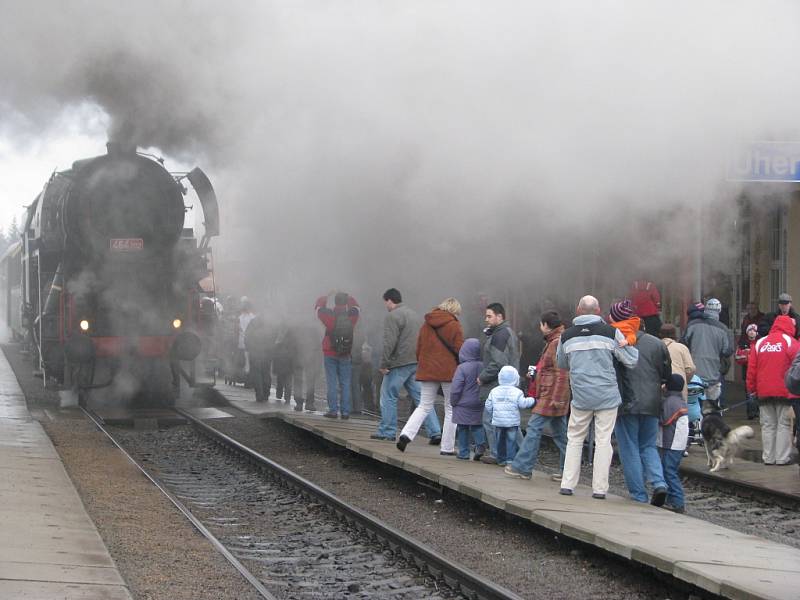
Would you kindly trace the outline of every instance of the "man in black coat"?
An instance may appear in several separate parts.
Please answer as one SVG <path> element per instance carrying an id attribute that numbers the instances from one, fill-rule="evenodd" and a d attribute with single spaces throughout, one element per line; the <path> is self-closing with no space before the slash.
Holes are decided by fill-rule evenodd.
<path id="1" fill-rule="evenodd" d="M 781 293 L 778 298 L 778 306 L 776 311 L 768 313 L 759 324 L 758 332 L 759 338 L 764 337 L 768 335 L 775 320 L 778 315 L 787 315 L 795 320 L 795 339 L 800 339 L 800 315 L 794 311 L 792 303 L 792 297 L 787 293 Z"/>
<path id="2" fill-rule="evenodd" d="M 272 380 L 271 367 L 275 345 L 275 331 L 268 325 L 263 316 L 257 315 L 248 325 L 245 331 L 245 346 L 250 358 L 250 379 L 254 387 L 257 402 L 267 402 L 270 396 Z"/>
<path id="3" fill-rule="evenodd" d="M 617 369 L 617 377 L 622 401 L 614 430 L 626 485 L 633 500 L 640 502 L 648 502 L 645 480 L 653 487 L 651 503 L 657 506 L 663 505 L 668 493 L 660 457 L 656 444 L 661 414 L 662 386 L 672 374 L 672 363 L 667 347 L 662 340 L 640 330 L 636 334 L 636 347 L 639 357 L 636 366 L 631 369 Z M 633 314 L 627 310 L 626 300 L 612 306 L 610 316 L 612 321 L 619 321 Z"/>

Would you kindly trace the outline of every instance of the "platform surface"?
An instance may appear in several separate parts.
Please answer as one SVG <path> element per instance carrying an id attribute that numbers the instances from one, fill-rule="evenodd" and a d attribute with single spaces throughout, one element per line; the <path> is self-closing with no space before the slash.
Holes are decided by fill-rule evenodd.
<path id="1" fill-rule="evenodd" d="M 636 562 L 653 567 L 715 594 L 737 599 L 800 599 L 800 550 L 725 528 L 697 519 L 611 495 L 604 501 L 592 500 L 590 488 L 580 485 L 572 497 L 559 496 L 557 483 L 537 471 L 531 481 L 508 478 L 499 467 L 439 455 L 438 448 L 422 443 L 410 443 L 405 453 L 398 452 L 393 443 L 369 439 L 375 428 L 375 422 L 354 418 L 345 421 L 322 418 L 319 413 L 297 412 L 281 401 L 255 403 L 250 390 L 218 386 L 218 391 L 229 399 L 232 405 L 251 414 L 278 418 L 353 451 L 391 465 L 567 536 L 602 548 Z M 796 467 L 790 469 L 797 478 Z"/>
<path id="2" fill-rule="evenodd" d="M 0 351 L 0 541 L 0 598 L 51 600 L 129 600 L 131 596 L 104 543 L 87 513 L 50 440 L 39 423 L 32 418 L 27 409 L 24 396 L 4 355 Z"/>
<path id="3" fill-rule="evenodd" d="M 708 473 L 706 452 L 701 446 L 694 445 L 690 446 L 690 455 L 682 460 L 681 471 L 687 474 L 695 474 L 718 479 L 731 483 L 781 494 L 792 501 L 800 504 L 800 470 L 797 464 L 782 466 L 766 466 L 760 462 L 760 448 L 761 432 L 758 420 L 748 421 L 744 415 L 744 407 L 734 412 L 726 414 L 726 421 L 732 427 L 748 425 L 754 429 L 755 437 L 751 440 L 746 440 L 747 457 L 756 458 L 758 462 L 737 457 L 734 468 L 721 470 L 713 474 Z M 269 403 L 256 403 L 253 390 L 238 386 L 218 384 L 215 390 L 234 406 L 254 415 L 270 416 L 274 413 L 289 411 L 295 406 L 293 401 L 288 405 L 276 399 L 272 389 Z M 317 400 L 317 407 L 322 410 L 311 413 L 307 411 L 301 414 L 323 414 L 326 402 Z M 524 423 L 529 416 L 529 411 L 524 411 L 522 417 Z"/>

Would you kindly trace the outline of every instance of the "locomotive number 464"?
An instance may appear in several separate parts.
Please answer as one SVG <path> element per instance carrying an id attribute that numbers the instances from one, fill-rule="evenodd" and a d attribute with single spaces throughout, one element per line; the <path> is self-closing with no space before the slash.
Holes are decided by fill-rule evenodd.
<path id="1" fill-rule="evenodd" d="M 115 239 L 110 239 L 110 250 L 117 252 L 142 251 L 144 247 L 144 242 L 142 238 L 117 238 Z"/>

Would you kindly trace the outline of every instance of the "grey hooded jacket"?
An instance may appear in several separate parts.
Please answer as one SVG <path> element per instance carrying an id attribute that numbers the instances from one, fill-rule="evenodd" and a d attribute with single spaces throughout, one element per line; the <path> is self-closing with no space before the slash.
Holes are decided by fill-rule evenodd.
<path id="1" fill-rule="evenodd" d="M 389 312 L 384 322 L 383 353 L 380 368 L 385 369 L 391 369 L 417 363 L 416 352 L 417 337 L 421 326 L 421 320 L 415 312 L 404 304 L 400 303 L 393 310 Z"/>
<path id="2" fill-rule="evenodd" d="M 573 326 L 563 332 L 557 348 L 557 366 L 562 369 L 568 369 L 572 394 L 572 406 L 577 409 L 591 411 L 617 408 L 622 403 L 615 368 L 615 360 L 627 368 L 633 368 L 638 362 L 638 352 L 635 347 L 619 345 L 625 340 L 624 334 L 605 323 L 599 315 L 580 315 L 573 320 Z"/>
<path id="3" fill-rule="evenodd" d="M 638 362 L 633 369 L 617 368 L 617 376 L 622 399 L 621 414 L 660 416 L 662 411 L 662 397 L 661 386 L 672 373 L 672 362 L 667 346 L 659 339 L 646 333 L 639 331 L 637 337 Z"/>
<path id="4" fill-rule="evenodd" d="M 689 349 L 696 366 L 696 374 L 705 381 L 715 382 L 719 379 L 721 372 L 721 358 L 731 356 L 734 350 L 733 337 L 732 333 L 726 326 L 719 322 L 717 313 L 706 311 L 702 319 L 695 319 L 689 322 L 684 335 L 682 341 Z"/>

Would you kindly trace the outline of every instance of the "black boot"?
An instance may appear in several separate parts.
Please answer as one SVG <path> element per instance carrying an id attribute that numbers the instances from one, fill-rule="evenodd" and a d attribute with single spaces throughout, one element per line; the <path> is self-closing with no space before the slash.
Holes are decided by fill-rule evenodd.
<path id="1" fill-rule="evenodd" d="M 402 452 L 404 452 L 406 447 L 411 441 L 407 436 L 403 435 L 401 435 L 398 440 L 396 444 L 396 447 Z"/>

